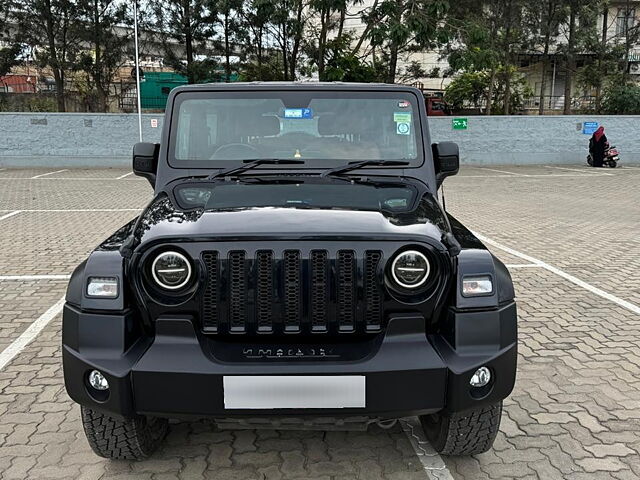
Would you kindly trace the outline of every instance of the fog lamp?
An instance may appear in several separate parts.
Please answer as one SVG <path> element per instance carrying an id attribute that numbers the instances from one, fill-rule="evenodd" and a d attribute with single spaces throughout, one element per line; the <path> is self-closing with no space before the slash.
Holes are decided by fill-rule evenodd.
<path id="1" fill-rule="evenodd" d="M 466 297 L 476 296 L 491 295 L 493 292 L 493 284 L 491 276 L 487 275 L 480 276 L 475 276 L 463 277 L 462 284 L 462 295 Z"/>
<path id="2" fill-rule="evenodd" d="M 104 391 L 110 388 L 107 380 L 101 372 L 97 370 L 92 370 L 89 375 L 88 380 L 90 386 L 96 390 L 100 391 Z"/>
<path id="3" fill-rule="evenodd" d="M 116 298 L 118 295 L 118 279 L 115 277 L 89 277 L 87 288 L 87 297 L 112 298 Z"/>
<path id="4" fill-rule="evenodd" d="M 491 378 L 491 373 L 488 368 L 483 366 L 476 370 L 471 378 L 470 383 L 471 387 L 484 387 L 490 382 Z"/>

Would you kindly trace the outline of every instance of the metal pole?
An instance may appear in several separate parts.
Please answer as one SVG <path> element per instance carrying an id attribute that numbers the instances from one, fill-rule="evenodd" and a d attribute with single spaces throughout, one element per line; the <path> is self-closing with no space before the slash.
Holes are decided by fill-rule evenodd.
<path id="1" fill-rule="evenodd" d="M 134 32 L 135 54 L 136 85 L 137 109 L 138 117 L 139 137 L 139 141 L 143 142 L 142 129 L 141 99 L 140 96 L 140 75 L 139 60 L 138 37 L 138 26 L 137 3 L 138 0 L 133 0 L 134 6 Z"/>
<path id="2" fill-rule="evenodd" d="M 552 110 L 554 109 L 554 105 L 551 104 L 554 100 L 555 91 L 556 73 L 556 58 L 554 54 L 554 56 L 552 78 L 551 92 L 549 105 L 549 109 Z"/>

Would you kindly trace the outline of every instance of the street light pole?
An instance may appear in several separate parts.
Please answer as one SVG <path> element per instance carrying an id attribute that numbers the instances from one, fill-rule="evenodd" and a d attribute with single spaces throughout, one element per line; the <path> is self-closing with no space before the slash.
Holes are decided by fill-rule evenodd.
<path id="1" fill-rule="evenodd" d="M 140 91 L 140 74 L 139 59 L 138 36 L 138 27 L 137 0 L 133 0 L 134 8 L 134 32 L 135 54 L 136 85 L 137 110 L 138 116 L 139 142 L 143 142 L 142 127 L 141 104 Z"/>

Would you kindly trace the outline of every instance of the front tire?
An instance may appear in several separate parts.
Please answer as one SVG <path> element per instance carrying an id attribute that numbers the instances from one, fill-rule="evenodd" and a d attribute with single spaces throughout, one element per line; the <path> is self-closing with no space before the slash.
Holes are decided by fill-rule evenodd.
<path id="1" fill-rule="evenodd" d="M 419 417 L 427 438 L 437 452 L 446 455 L 473 455 L 486 452 L 491 448 L 499 430 L 500 421 L 502 410 L 502 401 L 487 406 L 463 412 L 446 415 L 442 414 L 427 415 Z"/>
<path id="2" fill-rule="evenodd" d="M 125 419 L 119 419 L 82 406 L 81 411 L 82 422 L 87 439 L 93 451 L 101 457 L 122 460 L 139 460 L 149 457 L 156 449 L 168 432 L 168 423 L 167 419 L 140 417 Z"/>

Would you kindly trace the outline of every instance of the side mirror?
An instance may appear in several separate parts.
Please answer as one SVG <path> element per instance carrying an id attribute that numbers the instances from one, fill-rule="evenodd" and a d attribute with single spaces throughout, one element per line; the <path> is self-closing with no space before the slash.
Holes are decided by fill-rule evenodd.
<path id="1" fill-rule="evenodd" d="M 148 180 L 152 187 L 155 187 L 156 176 L 160 144 L 146 143 L 136 143 L 133 148 L 133 170 L 134 174 L 145 178 Z"/>
<path id="2" fill-rule="evenodd" d="M 432 144 L 432 150 L 435 166 L 437 184 L 438 188 L 446 177 L 456 175 L 459 170 L 459 149 L 457 144 L 452 142 L 441 142 Z"/>

